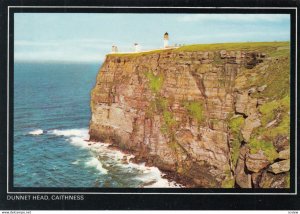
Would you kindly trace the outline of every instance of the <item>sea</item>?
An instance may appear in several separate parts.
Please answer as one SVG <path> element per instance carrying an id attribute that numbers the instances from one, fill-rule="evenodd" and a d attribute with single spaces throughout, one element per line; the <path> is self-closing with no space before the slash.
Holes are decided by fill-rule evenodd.
<path id="1" fill-rule="evenodd" d="M 46 63 L 14 63 L 14 114 L 13 119 L 14 123 L 13 136 L 13 187 L 20 187 L 81 187 L 86 188 L 90 187 L 107 188 L 159 188 L 182 187 L 175 182 L 164 179 L 164 174 L 158 168 L 146 166 L 145 163 L 134 163 L 130 160 L 133 156 L 112 148 L 109 144 L 101 142 L 95 142 L 89 145 L 89 138 L 88 129 L 91 116 L 90 105 L 90 93 L 95 84 L 97 74 L 101 63 L 96 64 Z"/>

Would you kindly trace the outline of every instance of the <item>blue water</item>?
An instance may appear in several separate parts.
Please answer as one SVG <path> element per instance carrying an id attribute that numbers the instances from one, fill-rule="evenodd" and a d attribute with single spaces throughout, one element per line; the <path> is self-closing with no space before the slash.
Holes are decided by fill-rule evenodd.
<path id="1" fill-rule="evenodd" d="M 118 151 L 110 149 L 107 144 L 99 142 L 89 146 L 87 141 L 88 137 L 88 127 L 91 114 L 90 109 L 90 93 L 94 85 L 100 64 L 56 64 L 34 63 L 15 63 L 14 68 L 14 150 L 13 178 L 15 187 L 164 187 L 177 186 L 173 183 L 161 178 L 162 175 L 156 167 L 146 167 L 142 164 L 134 164 L 128 161 L 130 157 Z"/>

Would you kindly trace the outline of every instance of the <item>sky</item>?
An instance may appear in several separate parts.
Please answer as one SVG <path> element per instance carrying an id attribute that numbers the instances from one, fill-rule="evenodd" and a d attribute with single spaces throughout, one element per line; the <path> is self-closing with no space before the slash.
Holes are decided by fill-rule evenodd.
<path id="1" fill-rule="evenodd" d="M 15 62 L 61 62 L 84 63 L 94 63 L 103 61 L 106 54 L 110 53 L 112 45 L 117 45 L 120 52 L 128 52 L 133 51 L 133 44 L 136 43 L 140 44 L 142 50 L 149 50 L 163 47 L 163 33 L 169 32 L 169 45 L 182 44 L 199 44 L 233 42 L 287 41 L 290 41 L 290 16 L 286 14 L 172 14 L 158 14 L 84 13 L 14 13 L 14 54 Z"/>

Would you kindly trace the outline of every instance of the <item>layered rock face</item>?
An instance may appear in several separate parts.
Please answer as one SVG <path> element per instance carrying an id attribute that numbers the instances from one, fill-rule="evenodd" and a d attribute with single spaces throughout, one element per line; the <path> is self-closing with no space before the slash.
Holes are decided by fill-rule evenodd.
<path id="1" fill-rule="evenodd" d="M 258 139 L 252 137 L 260 127 L 272 126 L 271 121 L 263 121 L 259 107 L 268 101 L 252 96 L 265 90 L 267 86 L 263 85 L 248 86 L 249 81 L 244 74 L 258 67 L 262 67 L 269 64 L 271 59 L 267 58 L 264 53 L 252 51 L 183 51 L 170 50 L 156 53 L 128 55 L 108 55 L 98 74 L 96 84 L 91 94 L 91 105 L 92 117 L 90 123 L 90 136 L 91 140 L 113 143 L 121 149 L 131 151 L 136 157 L 136 161 L 142 161 L 158 167 L 162 170 L 168 171 L 188 180 L 190 187 L 223 187 L 227 188 L 238 187 L 246 188 L 257 187 L 287 187 L 286 174 L 289 169 L 289 143 L 285 135 L 280 141 L 280 151 L 274 146 L 272 151 L 276 155 L 281 151 L 281 159 L 268 157 L 269 150 L 257 148 L 252 142 Z M 276 143 L 271 140 L 271 144 Z"/>

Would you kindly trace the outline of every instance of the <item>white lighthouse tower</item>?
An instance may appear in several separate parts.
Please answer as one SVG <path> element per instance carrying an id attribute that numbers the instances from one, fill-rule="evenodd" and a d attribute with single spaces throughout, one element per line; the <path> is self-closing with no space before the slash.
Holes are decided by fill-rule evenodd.
<path id="1" fill-rule="evenodd" d="M 170 45 L 168 44 L 169 42 L 169 34 L 166 32 L 164 35 L 164 48 L 166 48 Z"/>
<path id="2" fill-rule="evenodd" d="M 134 43 L 134 48 L 135 52 L 140 52 L 140 47 L 138 43 Z"/>

